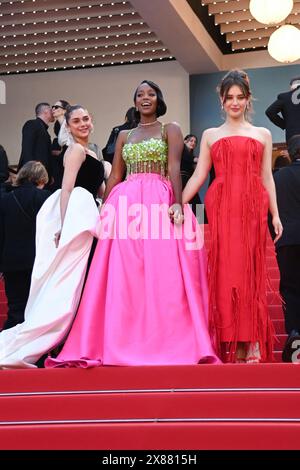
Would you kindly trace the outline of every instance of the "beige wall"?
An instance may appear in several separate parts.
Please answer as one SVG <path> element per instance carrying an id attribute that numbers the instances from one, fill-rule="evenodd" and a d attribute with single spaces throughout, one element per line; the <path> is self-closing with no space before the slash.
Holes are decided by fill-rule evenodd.
<path id="1" fill-rule="evenodd" d="M 54 72 L 17 75 L 6 77 L 0 77 L 6 84 L 6 104 L 0 104 L 0 143 L 6 148 L 9 160 L 11 164 L 18 162 L 21 145 L 21 130 L 25 121 L 34 117 L 34 107 L 38 102 L 47 101 L 51 104 L 58 99 L 66 99 L 73 104 L 78 103 L 85 105 L 94 116 L 95 130 L 90 140 L 97 143 L 103 148 L 112 127 L 122 123 L 126 110 L 133 105 L 132 98 L 136 86 L 144 79 L 150 79 L 159 84 L 163 91 L 168 108 L 167 115 L 162 118 L 164 122 L 176 120 L 181 126 L 183 133 L 189 133 L 189 76 L 176 61 L 159 63 L 110 67 L 75 71 Z"/>

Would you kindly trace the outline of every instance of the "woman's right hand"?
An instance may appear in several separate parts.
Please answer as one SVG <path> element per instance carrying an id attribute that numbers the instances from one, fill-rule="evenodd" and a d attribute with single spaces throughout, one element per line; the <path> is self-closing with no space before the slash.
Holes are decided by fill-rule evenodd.
<path id="1" fill-rule="evenodd" d="M 276 236 L 274 240 L 274 244 L 281 238 L 283 231 L 283 227 L 281 222 L 279 216 L 275 215 L 277 216 L 273 216 L 272 221 L 272 223 L 274 230 Z"/>

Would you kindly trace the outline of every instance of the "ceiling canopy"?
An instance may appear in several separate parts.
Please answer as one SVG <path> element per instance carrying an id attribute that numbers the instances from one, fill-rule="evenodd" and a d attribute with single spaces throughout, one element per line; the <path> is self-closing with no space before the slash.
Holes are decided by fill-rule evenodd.
<path id="1" fill-rule="evenodd" d="M 0 32 L 1 36 L 0 51 L 0 74 L 71 69 L 99 66 L 134 63 L 170 59 L 171 54 L 143 20 L 139 14 L 128 1 L 88 0 L 0 0 Z"/>
<path id="2" fill-rule="evenodd" d="M 207 7 L 208 15 L 213 17 L 214 25 L 218 27 L 219 34 L 224 35 L 226 43 L 230 45 L 230 51 L 224 51 L 224 53 L 246 51 L 267 48 L 268 42 L 271 34 L 284 23 L 299 26 L 300 18 L 300 0 L 294 0 L 294 6 L 291 13 L 284 22 L 276 26 L 265 26 L 254 19 L 249 10 L 249 0 L 198 0 L 203 7 Z M 195 5 L 196 2 L 189 2 Z"/>
<path id="3" fill-rule="evenodd" d="M 238 61 L 243 66 L 268 63 L 269 56 L 266 50 L 270 35 L 279 26 L 265 26 L 254 19 L 249 11 L 249 0 L 133 0 L 129 1 L 89 0 L 0 0 L 0 75 L 85 68 L 169 60 L 176 59 L 188 73 L 204 73 L 233 67 L 233 57 L 240 53 Z M 298 27 L 300 15 L 300 0 L 294 0 L 294 9 L 284 22 Z"/>

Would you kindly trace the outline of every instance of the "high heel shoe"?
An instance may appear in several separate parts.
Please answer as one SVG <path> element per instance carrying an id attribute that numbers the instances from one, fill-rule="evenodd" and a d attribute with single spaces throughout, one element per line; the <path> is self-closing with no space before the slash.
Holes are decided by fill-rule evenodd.
<path id="1" fill-rule="evenodd" d="M 254 342 L 256 343 L 250 343 L 248 349 L 245 362 L 250 364 L 256 364 L 261 362 L 261 357 L 259 345 L 259 342 Z"/>
<path id="2" fill-rule="evenodd" d="M 245 362 L 249 364 L 257 364 L 261 362 L 261 359 L 257 357 L 253 356 L 249 356 L 249 358 L 248 356 Z"/>

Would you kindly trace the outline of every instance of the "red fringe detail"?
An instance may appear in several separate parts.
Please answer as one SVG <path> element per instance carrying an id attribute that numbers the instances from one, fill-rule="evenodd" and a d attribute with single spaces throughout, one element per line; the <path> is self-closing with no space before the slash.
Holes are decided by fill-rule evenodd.
<path id="1" fill-rule="evenodd" d="M 248 341 L 252 343 L 259 342 L 261 357 L 262 362 L 273 362 L 273 345 L 275 333 L 274 328 L 269 316 L 266 294 L 266 285 L 270 286 L 266 266 L 267 217 L 263 202 L 266 195 L 259 176 L 254 168 L 257 163 L 256 158 L 260 158 L 256 141 L 251 139 L 247 141 L 247 155 L 245 179 L 241 196 L 242 200 L 242 226 L 241 234 L 244 246 L 245 268 L 244 285 L 239 288 L 232 285 L 231 292 L 231 304 L 232 320 L 230 325 L 224 325 L 224 320 L 217 308 L 217 295 L 218 287 L 217 283 L 219 248 L 221 243 L 226 243 L 225 251 L 228 255 L 228 260 L 230 264 L 230 255 L 232 251 L 230 234 L 231 230 L 230 224 L 231 220 L 231 180 L 233 172 L 234 151 L 230 140 L 224 139 L 220 142 L 216 157 L 222 160 L 222 166 L 225 170 L 224 178 L 215 181 L 215 196 L 213 208 L 209 223 L 211 235 L 211 248 L 208 255 L 209 265 L 208 279 L 209 285 L 209 322 L 210 332 L 216 344 L 216 349 L 223 361 L 227 355 L 230 362 L 235 362 L 237 347 L 239 340 L 239 328 L 242 321 L 240 314 L 241 306 L 247 307 L 252 323 Z M 223 209 L 227 215 L 228 229 L 226 240 L 219 240 L 219 227 L 221 200 L 223 205 Z M 221 344 L 221 333 L 224 328 L 232 328 L 233 332 L 231 340 L 226 346 Z M 254 240 L 250 229 L 252 220 L 256 219 L 256 231 Z"/>

